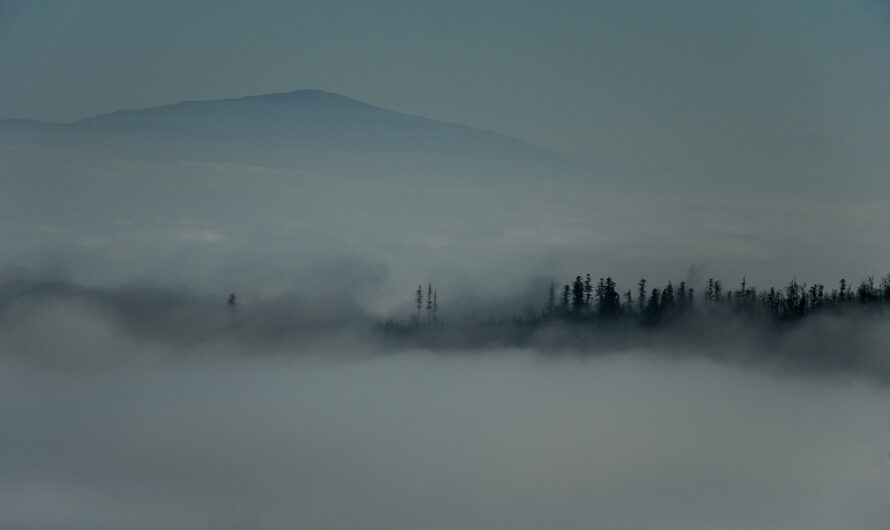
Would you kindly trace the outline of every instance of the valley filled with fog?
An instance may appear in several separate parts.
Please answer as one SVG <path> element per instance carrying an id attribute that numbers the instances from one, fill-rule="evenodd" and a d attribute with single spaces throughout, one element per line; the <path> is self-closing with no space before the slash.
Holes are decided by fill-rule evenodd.
<path id="1" fill-rule="evenodd" d="M 884 347 L 890 323 L 885 314 L 809 317 L 774 337 L 763 325 L 730 318 L 711 330 L 694 322 L 655 329 L 623 327 L 615 331 L 557 321 L 533 330 L 518 347 L 500 325 L 470 321 L 408 326 L 418 334 L 400 338 L 355 306 L 288 297 L 227 305 L 224 299 L 146 285 L 101 289 L 21 278 L 0 288 L 0 415 L 5 439 L 0 457 L 0 528 L 315 528 L 677 528 L 877 528 L 886 520 L 890 480 L 890 365 Z"/>
<path id="2" fill-rule="evenodd" d="M 42 353 L 62 357 L 34 362 L 3 353 L 0 381 L 4 443 L 0 458 L 0 528 L 283 528 L 288 527 L 391 528 L 740 528 L 878 528 L 886 520 L 890 482 L 889 386 L 856 376 L 786 374 L 739 368 L 694 357 L 668 359 L 658 351 L 625 351 L 620 354 L 546 356 L 523 348 L 471 352 L 373 351 L 362 343 L 339 340 L 298 351 L 255 352 L 228 343 L 182 351 L 131 338 L 102 323 L 66 318 L 66 324 L 50 324 L 51 337 L 38 338 Z"/>
<path id="3" fill-rule="evenodd" d="M 707 277 L 717 273 L 760 281 L 761 288 L 801 272 L 828 281 L 832 275 L 882 273 L 884 251 L 875 246 L 886 211 L 868 202 L 822 226 L 818 214 L 832 201 L 818 193 L 795 205 L 747 193 L 704 200 L 668 192 L 624 191 L 606 179 L 591 187 L 581 166 L 565 156 L 495 135 L 396 115 L 335 95 L 313 91 L 110 115 L 72 125 L 4 123 L 4 237 L 0 243 L 0 419 L 5 437 L 0 457 L 0 527 L 12 529 L 127 528 L 752 528 L 876 528 L 886 519 L 890 480 L 890 370 L 887 311 L 825 313 L 777 328 L 732 315 L 651 328 L 541 320 L 549 285 L 581 266 L 614 273 L 623 283 L 680 281 L 703 294 Z M 437 287 L 437 326 L 422 326 L 413 286 L 431 281 Z M 329 126 L 301 153 L 307 119 Z M 267 117 L 286 113 L 272 134 L 262 136 Z M 235 138 L 214 136 L 213 120 L 225 122 Z M 849 255 L 830 251 L 842 235 Z M 373 136 L 370 147 L 353 140 Z M 410 138 L 410 156 L 399 151 Z M 757 204 L 761 216 L 745 216 Z"/>
<path id="4" fill-rule="evenodd" d="M 868 1 L 571 2 L 111 2 L 0 2 L 0 530 L 432 529 L 872 530 L 890 527 L 890 117 L 887 6 Z"/>

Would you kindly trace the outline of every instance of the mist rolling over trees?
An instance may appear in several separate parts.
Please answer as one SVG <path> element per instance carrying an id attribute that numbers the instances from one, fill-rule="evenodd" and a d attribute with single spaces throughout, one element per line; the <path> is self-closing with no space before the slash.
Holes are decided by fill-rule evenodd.
<path id="1" fill-rule="evenodd" d="M 821 284 L 809 285 L 794 279 L 782 288 L 757 289 L 743 279 L 735 289 L 724 287 L 722 281 L 709 278 L 698 291 L 682 281 L 653 288 L 644 278 L 637 283 L 637 293 L 622 288 L 609 277 L 594 281 L 589 273 L 558 289 L 552 281 L 540 295 L 526 299 L 505 296 L 469 302 L 440 294 L 431 281 L 414 289 L 409 316 L 375 314 L 351 289 L 335 292 L 293 292 L 265 298 L 249 294 L 207 295 L 145 283 L 95 288 L 66 281 L 23 276 L 9 277 L 0 284 L 0 322 L 7 331 L 7 346 L 21 358 L 41 364 L 47 352 L 39 351 L 46 343 L 29 336 L 39 330 L 39 321 L 45 313 L 75 311 L 129 338 L 208 353 L 216 346 L 233 344 L 250 355 L 262 353 L 297 357 L 337 348 L 342 341 L 363 340 L 371 351 L 400 351 L 423 348 L 438 352 L 460 351 L 480 355 L 493 348 L 521 348 L 545 356 L 590 356 L 651 350 L 656 357 L 692 356 L 755 369 L 789 370 L 802 374 L 853 375 L 890 383 L 890 359 L 882 345 L 890 324 L 890 273 L 875 281 L 871 276 L 855 286 L 843 279 L 830 291 Z M 107 359 L 126 364 L 140 359 L 121 351 Z M 87 343 L 77 348 L 79 333 L 72 334 L 71 348 L 89 350 Z M 78 366 L 76 354 L 65 361 Z M 90 365 L 91 353 L 83 359 Z"/>
<path id="2" fill-rule="evenodd" d="M 360 2 L 347 0 L 138 2 L 0 1 L 0 530 L 466 529 L 861 530 L 890 529 L 890 244 L 890 29 L 887 3 L 867 0 L 610 2 Z"/>
<path id="3" fill-rule="evenodd" d="M 830 278 L 882 269 L 890 259 L 880 242 L 887 211 L 876 197 L 851 205 L 817 198 L 796 204 L 773 198 L 622 192 L 555 154 L 459 128 L 403 141 L 418 131 L 387 132 L 392 116 L 322 94 L 293 94 L 251 101 L 246 122 L 219 116 L 235 128 L 184 125 L 195 107 L 210 120 L 214 106 L 191 105 L 66 126 L 3 123 L 0 203 L 0 401 L 0 528 L 386 528 L 599 527 L 672 528 L 874 528 L 883 525 L 890 478 L 886 456 L 890 320 L 887 276 L 827 284 L 797 280 L 769 287 L 774 278 Z M 307 96 L 332 103 L 316 116 L 329 132 L 316 143 L 291 150 L 299 135 L 264 137 L 263 116 L 308 107 Z M 368 119 L 339 146 L 337 119 Z M 168 134 L 169 123 L 125 122 L 171 112 L 182 129 Z M 595 263 L 614 277 L 575 273 L 580 263 Z M 845 211 L 827 224 L 824 211 Z M 798 237 L 811 230 L 823 244 Z M 441 126 L 408 120 L 412 127 Z"/>

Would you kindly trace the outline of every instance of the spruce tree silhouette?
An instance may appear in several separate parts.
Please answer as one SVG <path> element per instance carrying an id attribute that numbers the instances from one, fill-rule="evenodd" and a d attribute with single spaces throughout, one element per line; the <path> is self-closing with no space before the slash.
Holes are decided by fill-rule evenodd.
<path id="1" fill-rule="evenodd" d="M 433 323 L 436 324 L 438 323 L 437 315 L 438 307 L 437 289 L 433 291 L 432 315 Z"/>
<path id="2" fill-rule="evenodd" d="M 585 304 L 585 292 L 584 283 L 581 276 L 577 276 L 572 285 L 572 316 L 577 319 L 583 315 Z"/>
<path id="3" fill-rule="evenodd" d="M 418 287 L 415 293 L 415 300 L 416 308 L 415 323 L 419 325 L 420 323 L 419 316 L 423 301 L 423 294 L 422 285 L 418 285 Z"/>
<path id="4" fill-rule="evenodd" d="M 428 285 L 426 307 L 427 319 L 427 323 L 431 323 L 432 319 L 433 294 L 433 290 L 430 282 Z"/>

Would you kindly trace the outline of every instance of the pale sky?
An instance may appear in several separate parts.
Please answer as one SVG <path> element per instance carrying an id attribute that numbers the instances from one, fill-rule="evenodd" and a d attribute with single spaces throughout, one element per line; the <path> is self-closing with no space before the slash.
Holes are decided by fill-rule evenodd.
<path id="1" fill-rule="evenodd" d="M 317 87 L 398 111 L 490 129 L 611 165 L 645 148 L 648 159 L 640 168 L 665 168 L 701 147 L 717 149 L 753 137 L 789 137 L 818 148 L 819 143 L 859 145 L 890 140 L 890 5 L 876 1 L 655 1 L 549 2 L 384 1 L 220 2 L 2 2 L 0 21 L 0 117 L 66 121 L 120 109 Z"/>

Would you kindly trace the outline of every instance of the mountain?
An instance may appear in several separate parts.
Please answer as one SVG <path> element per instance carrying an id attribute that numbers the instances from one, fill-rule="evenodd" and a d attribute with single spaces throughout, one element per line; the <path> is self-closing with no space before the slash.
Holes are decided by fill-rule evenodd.
<path id="1" fill-rule="evenodd" d="M 0 122 L 0 143 L 7 145 L 36 145 L 80 149 L 116 157 L 244 163 L 343 174 L 369 171 L 382 174 L 424 168 L 445 172 L 511 171 L 518 162 L 525 170 L 529 164 L 551 164 L 566 157 L 547 149 L 498 133 L 405 114 L 380 108 L 340 95 L 318 90 L 299 90 L 292 92 L 207 101 L 191 101 L 144 109 L 118 111 L 64 124 L 11 120 Z"/>
<path id="2" fill-rule="evenodd" d="M 463 262 L 481 254 L 501 257 L 529 246 L 559 244 L 562 232 L 579 230 L 574 213 L 596 211 L 580 187 L 563 185 L 579 174 L 564 155 L 497 133 L 394 112 L 331 93 L 307 90 L 287 93 L 210 101 L 192 101 L 145 109 L 118 111 L 62 125 L 14 119 L 0 122 L 0 225 L 0 266 L 52 263 L 89 282 L 111 278 L 162 277 L 195 285 L 216 281 L 207 272 L 237 269 L 258 288 L 289 280 L 293 266 L 313 257 L 353 254 L 388 264 L 395 278 L 413 274 L 419 258 Z M 513 260 L 515 268 L 525 256 L 520 253 Z"/>

